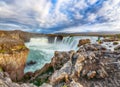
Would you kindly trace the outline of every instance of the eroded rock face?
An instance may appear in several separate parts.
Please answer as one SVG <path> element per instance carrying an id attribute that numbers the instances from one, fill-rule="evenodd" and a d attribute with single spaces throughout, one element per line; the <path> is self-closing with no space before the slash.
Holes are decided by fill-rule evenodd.
<path id="1" fill-rule="evenodd" d="M 78 47 L 82 45 L 90 43 L 90 39 L 83 39 L 79 40 L 79 42 Z"/>
<path id="2" fill-rule="evenodd" d="M 17 40 L 9 38 L 0 38 L 0 65 L 3 69 L 3 70 L 9 74 L 11 78 L 11 79 L 16 81 L 17 80 L 21 80 L 24 74 L 24 70 L 27 58 L 27 57 L 29 50 L 27 49 L 22 41 Z"/>
<path id="3" fill-rule="evenodd" d="M 51 76 L 50 81 L 50 83 L 53 85 L 62 80 L 65 78 L 65 81 L 68 82 L 69 81 L 68 78 L 71 73 L 72 65 L 71 61 L 67 61 L 69 62 L 65 63 L 61 69 L 54 72 L 55 73 Z"/>
<path id="4" fill-rule="evenodd" d="M 99 79 L 103 79 L 108 78 L 110 74 L 109 73 L 113 68 L 107 64 L 114 62 L 113 59 L 108 56 L 104 55 L 107 54 L 108 54 L 106 49 L 100 45 L 96 44 L 87 44 L 80 47 L 80 48 L 77 52 L 72 54 L 72 55 L 68 60 L 68 62 L 64 63 L 62 67 L 54 72 L 50 77 L 49 80 L 52 85 L 54 85 L 63 81 L 65 81 L 66 85 L 67 84 L 71 83 L 70 84 L 68 87 L 91 87 L 89 86 L 83 86 L 83 85 L 85 82 L 81 84 L 80 79 L 85 78 L 87 79 L 85 80 L 96 79 L 94 78 Z M 64 60 L 64 58 L 62 55 L 61 58 L 63 57 Z M 57 86 L 58 85 L 54 86 L 57 87 Z M 57 54 L 56 57 L 58 56 Z M 94 85 L 93 87 L 95 87 Z"/>
<path id="5" fill-rule="evenodd" d="M 62 52 L 56 51 L 53 58 L 52 57 L 51 63 L 54 69 L 55 70 L 56 70 L 60 69 L 63 65 L 64 64 L 70 59 L 72 54 L 76 52 L 74 51 L 66 52 Z"/>

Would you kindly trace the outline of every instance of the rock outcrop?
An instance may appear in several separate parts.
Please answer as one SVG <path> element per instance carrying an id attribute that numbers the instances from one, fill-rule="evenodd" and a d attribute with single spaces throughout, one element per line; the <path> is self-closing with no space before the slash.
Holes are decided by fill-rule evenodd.
<path id="1" fill-rule="evenodd" d="M 79 42 L 78 47 L 85 44 L 90 43 L 90 39 L 83 39 L 79 40 Z"/>
<path id="2" fill-rule="evenodd" d="M 85 42 L 84 43 L 85 39 L 82 44 L 82 40 L 79 44 L 79 49 L 76 51 L 72 50 L 72 51 L 65 52 L 67 51 L 60 52 L 62 51 L 55 51 L 53 58 L 52 58 L 50 63 L 46 64 L 42 69 L 38 70 L 34 73 L 30 73 L 30 72 L 25 75 L 24 78 L 26 81 L 27 82 L 31 82 L 38 86 L 43 85 L 40 87 L 120 87 L 120 47 L 118 46 L 115 51 L 111 51 L 106 49 L 107 48 L 99 44 L 90 44 L 90 41 Z"/>
<path id="3" fill-rule="evenodd" d="M 28 83 L 23 83 L 19 84 L 12 81 L 8 74 L 5 72 L 0 72 L 0 87 L 37 87 L 35 85 Z"/>
<path id="4" fill-rule="evenodd" d="M 24 75 L 24 70 L 27 58 L 28 52 L 29 52 L 28 48 L 25 47 L 24 43 L 20 40 L 18 40 L 10 38 L 0 38 L 0 65 L 3 69 L 3 71 L 7 72 L 10 76 L 11 79 L 15 81 L 20 80 L 21 80 Z"/>

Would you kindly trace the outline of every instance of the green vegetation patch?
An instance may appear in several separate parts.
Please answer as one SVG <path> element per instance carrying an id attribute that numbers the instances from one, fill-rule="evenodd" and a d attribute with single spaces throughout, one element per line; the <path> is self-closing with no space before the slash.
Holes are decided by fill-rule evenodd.
<path id="1" fill-rule="evenodd" d="M 0 72 L 4 71 L 3 70 L 1 66 L 0 67 Z"/>

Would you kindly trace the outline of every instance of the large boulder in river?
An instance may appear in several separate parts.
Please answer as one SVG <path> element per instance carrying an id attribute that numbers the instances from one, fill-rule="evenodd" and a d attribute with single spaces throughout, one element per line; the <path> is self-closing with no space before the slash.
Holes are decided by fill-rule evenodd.
<path id="1" fill-rule="evenodd" d="M 79 40 L 79 42 L 78 47 L 85 44 L 90 43 L 90 39 L 83 39 Z"/>
<path id="2" fill-rule="evenodd" d="M 9 38 L 0 38 L 0 65 L 3 69 L 3 70 L 9 74 L 12 80 L 16 80 L 14 81 L 18 80 L 22 79 L 22 78 L 24 74 L 24 70 L 27 58 L 28 52 L 29 52 L 28 48 L 25 47 L 24 43 L 20 40 L 13 39 Z"/>

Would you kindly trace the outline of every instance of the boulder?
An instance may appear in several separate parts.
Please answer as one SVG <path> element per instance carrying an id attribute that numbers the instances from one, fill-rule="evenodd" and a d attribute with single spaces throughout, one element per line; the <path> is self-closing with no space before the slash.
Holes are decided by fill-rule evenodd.
<path id="1" fill-rule="evenodd" d="M 79 40 L 79 42 L 78 47 L 82 45 L 90 43 L 90 39 L 83 39 Z"/>
<path id="2" fill-rule="evenodd" d="M 120 50 L 120 45 L 118 45 L 118 46 L 113 49 L 115 50 Z"/>
<path id="3" fill-rule="evenodd" d="M 8 74 L 5 72 L 0 72 L 0 87 L 37 87 L 35 85 L 28 83 L 21 83 L 21 84 L 13 82 L 12 81 Z"/>
<path id="4" fill-rule="evenodd" d="M 23 42 L 19 40 L 8 38 L 0 38 L 0 64 L 4 71 L 8 73 L 10 75 L 11 79 L 15 81 L 17 80 L 21 80 L 24 74 L 24 70 L 28 54 L 29 51 L 28 48 L 26 48 Z"/>
<path id="5" fill-rule="evenodd" d="M 70 87 L 83 87 L 83 85 L 82 85 L 78 82 L 73 81 L 70 83 Z"/>
<path id="6" fill-rule="evenodd" d="M 39 87 L 54 87 L 52 85 L 45 83 L 41 86 Z"/>
<path id="7" fill-rule="evenodd" d="M 69 60 L 71 56 L 74 52 L 70 51 L 71 52 L 65 52 L 55 51 L 54 57 L 52 58 L 51 63 L 54 69 L 54 70 L 58 70 L 59 69 Z"/>
<path id="8" fill-rule="evenodd" d="M 64 80 L 67 82 L 69 82 L 68 78 L 71 73 L 72 65 L 71 61 L 68 61 L 68 62 L 64 64 L 62 68 L 60 70 L 56 70 L 49 79 L 50 80 L 50 84 L 55 85 L 56 83 L 61 81 Z"/>
<path id="9" fill-rule="evenodd" d="M 113 45 L 118 45 L 119 43 L 120 42 L 115 42 L 117 41 L 113 42 Z"/>
<path id="10" fill-rule="evenodd" d="M 31 61 L 33 60 L 30 61 L 25 65 L 29 66 L 33 65 L 37 63 L 36 61 Z"/>

